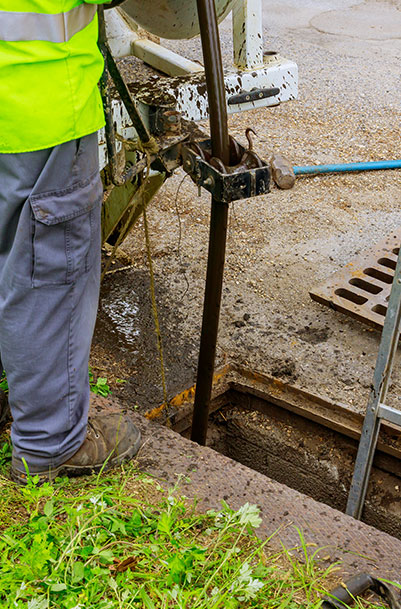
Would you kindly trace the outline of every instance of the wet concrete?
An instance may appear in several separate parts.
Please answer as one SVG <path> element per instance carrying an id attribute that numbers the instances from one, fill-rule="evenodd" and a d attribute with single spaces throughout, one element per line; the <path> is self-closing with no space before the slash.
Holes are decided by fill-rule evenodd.
<path id="1" fill-rule="evenodd" d="M 105 351 L 114 361 L 114 367 L 117 376 L 124 380 L 124 384 L 114 383 L 113 388 L 115 396 L 123 395 L 128 403 L 141 405 L 144 410 L 160 405 L 163 401 L 159 354 L 158 350 L 150 296 L 149 275 L 144 269 L 134 269 L 107 277 L 102 286 L 99 310 L 93 344 L 92 364 L 101 366 L 107 375 L 109 364 L 103 360 Z M 158 289 L 158 312 L 163 328 L 169 327 L 169 335 L 163 334 L 163 350 L 165 369 L 168 381 L 169 398 L 181 391 L 186 384 L 191 384 L 195 371 L 193 359 L 194 345 L 180 334 L 180 317 L 170 308 L 165 294 L 160 294 Z M 110 380 L 113 385 L 112 376 Z"/>

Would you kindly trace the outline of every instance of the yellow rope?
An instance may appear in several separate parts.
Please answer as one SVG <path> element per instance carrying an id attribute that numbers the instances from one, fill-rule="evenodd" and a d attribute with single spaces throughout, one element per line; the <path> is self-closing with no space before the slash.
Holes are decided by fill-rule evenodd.
<path id="1" fill-rule="evenodd" d="M 143 212 L 144 226 L 147 254 L 150 277 L 150 286 L 152 309 L 154 319 L 154 323 L 160 362 L 162 387 L 163 391 L 163 403 L 160 409 L 160 413 L 166 408 L 166 419 L 168 426 L 170 423 L 168 416 L 168 398 L 167 393 L 165 372 L 163 350 L 158 314 L 155 290 L 153 263 L 150 244 L 149 231 L 146 209 L 144 206 Z"/>
<path id="2" fill-rule="evenodd" d="M 128 217 L 128 218 L 120 232 L 116 242 L 113 247 L 111 254 L 106 263 L 101 275 L 101 282 L 102 282 L 109 269 L 111 264 L 115 257 L 117 249 L 123 240 L 126 236 L 129 230 L 132 219 L 137 208 L 138 207 L 132 204 L 132 208 Z M 140 193 L 142 196 L 142 200 L 144 203 L 144 195 L 146 187 L 148 180 L 148 173 L 147 176 L 135 194 L 136 198 Z"/>
<path id="3" fill-rule="evenodd" d="M 151 155 L 157 153 L 158 147 L 156 142 L 152 136 L 148 142 L 144 143 L 139 140 L 132 141 L 124 140 L 121 136 L 117 136 L 123 143 L 126 147 L 131 146 L 130 150 L 139 150 L 146 155 L 147 161 L 146 176 L 136 194 L 142 196 L 143 216 L 146 246 L 150 277 L 150 287 L 152 310 L 157 341 L 157 346 L 159 354 L 160 367 L 163 396 L 163 404 L 159 407 L 160 413 L 166 408 L 166 421 L 170 427 L 170 422 L 168 418 L 168 400 L 163 350 L 155 291 L 155 285 L 148 224 L 146 208 L 145 194 L 150 175 Z M 133 206 L 128 218 L 114 246 L 110 256 L 102 273 L 101 281 L 106 274 L 115 255 L 117 249 L 130 228 L 130 223 L 137 207 Z"/>
<path id="4" fill-rule="evenodd" d="M 127 140 L 123 138 L 120 134 L 116 133 L 116 139 L 121 142 L 124 146 L 126 150 L 133 151 L 138 151 L 143 153 L 156 154 L 158 153 L 160 149 L 157 142 L 153 136 L 150 136 L 149 142 L 144 142 L 138 138 L 134 140 Z"/>

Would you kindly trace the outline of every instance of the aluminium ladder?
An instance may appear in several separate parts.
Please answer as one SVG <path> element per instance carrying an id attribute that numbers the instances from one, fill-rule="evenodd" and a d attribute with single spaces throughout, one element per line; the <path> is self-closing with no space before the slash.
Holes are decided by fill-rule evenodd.
<path id="1" fill-rule="evenodd" d="M 382 333 L 378 356 L 374 373 L 373 384 L 368 403 L 363 425 L 346 509 L 346 513 L 357 519 L 360 519 L 364 504 L 381 423 L 383 421 L 389 422 L 401 428 L 401 412 L 385 404 L 386 395 L 390 382 L 391 374 L 401 329 L 401 249 L 399 250 L 390 296 Z"/>

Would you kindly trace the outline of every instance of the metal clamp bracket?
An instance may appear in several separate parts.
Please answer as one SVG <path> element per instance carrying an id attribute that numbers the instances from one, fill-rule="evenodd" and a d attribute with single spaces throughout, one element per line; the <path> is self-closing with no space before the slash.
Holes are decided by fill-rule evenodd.
<path id="1" fill-rule="evenodd" d="M 212 157 L 211 146 L 211 140 L 209 139 L 198 142 L 193 142 L 183 146 L 182 151 L 183 167 L 197 186 L 210 192 L 217 201 L 227 203 L 237 200 L 250 198 L 270 192 L 271 171 L 267 163 L 259 158 L 253 151 L 248 151 L 231 137 L 231 147 L 234 152 L 231 156 L 235 164 L 225 167 L 219 160 Z"/>

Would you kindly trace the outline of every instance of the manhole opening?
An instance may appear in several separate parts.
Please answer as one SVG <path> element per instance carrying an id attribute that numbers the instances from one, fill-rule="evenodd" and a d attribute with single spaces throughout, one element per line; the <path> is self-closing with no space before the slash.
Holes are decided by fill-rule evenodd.
<path id="1" fill-rule="evenodd" d="M 358 445 L 357 440 L 269 401 L 269 396 L 263 397 L 241 391 L 230 389 L 225 394 L 219 396 L 220 407 L 211 415 L 208 436 L 208 445 L 217 451 L 277 481 L 344 512 Z M 401 460 L 377 449 L 372 472 L 363 517 L 365 522 L 401 539 Z M 400 441 L 400 432 L 395 429 L 392 440 L 397 446 Z M 188 437 L 189 429 L 182 433 Z"/>

